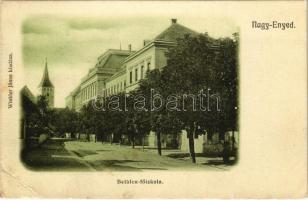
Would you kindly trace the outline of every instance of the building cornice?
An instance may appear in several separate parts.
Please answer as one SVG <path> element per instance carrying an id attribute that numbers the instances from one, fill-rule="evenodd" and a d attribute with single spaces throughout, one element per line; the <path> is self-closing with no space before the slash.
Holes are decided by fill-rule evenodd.
<path id="1" fill-rule="evenodd" d="M 110 81 L 115 78 L 116 78 L 126 73 L 126 68 L 125 68 L 120 71 L 116 73 L 110 77 L 106 79 L 106 82 Z"/>
<path id="2" fill-rule="evenodd" d="M 134 58 L 141 54 L 145 51 L 152 47 L 152 46 L 156 46 L 167 47 L 175 46 L 176 44 L 175 42 L 160 40 L 153 40 L 151 41 L 146 45 L 142 48 L 131 55 L 124 59 L 124 63 L 126 63 L 133 59 Z"/>

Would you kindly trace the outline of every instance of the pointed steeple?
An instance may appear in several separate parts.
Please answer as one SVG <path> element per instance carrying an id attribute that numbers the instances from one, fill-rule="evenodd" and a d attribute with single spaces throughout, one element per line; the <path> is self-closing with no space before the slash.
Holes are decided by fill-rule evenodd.
<path id="1" fill-rule="evenodd" d="M 48 69 L 47 59 L 46 57 L 45 66 L 43 77 L 39 85 L 39 87 L 54 87 L 49 78 Z"/>

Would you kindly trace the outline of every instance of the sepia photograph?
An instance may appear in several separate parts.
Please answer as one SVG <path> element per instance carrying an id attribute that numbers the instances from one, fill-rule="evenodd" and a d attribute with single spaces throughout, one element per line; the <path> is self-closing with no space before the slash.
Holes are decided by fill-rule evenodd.
<path id="1" fill-rule="evenodd" d="M 262 198 L 302 198 L 307 196 L 307 45 L 307 2 L 303 1 L 80 1 L 5 1 L 1 4 L 0 31 L 0 170 L 0 196 L 7 198 L 132 199 L 147 199 Z"/>
<path id="2" fill-rule="evenodd" d="M 21 158 L 26 167 L 32 170 L 133 171 L 156 170 L 228 170 L 238 161 L 239 135 L 238 113 L 239 75 L 238 49 L 239 35 L 239 28 L 230 22 L 208 18 L 208 22 L 196 21 L 188 19 L 158 17 L 152 16 L 124 18 L 69 18 L 45 15 L 28 17 L 22 24 L 22 54 L 27 78 L 21 91 L 22 117 L 20 130 L 23 142 Z M 218 24 L 227 28 L 217 29 Z"/>

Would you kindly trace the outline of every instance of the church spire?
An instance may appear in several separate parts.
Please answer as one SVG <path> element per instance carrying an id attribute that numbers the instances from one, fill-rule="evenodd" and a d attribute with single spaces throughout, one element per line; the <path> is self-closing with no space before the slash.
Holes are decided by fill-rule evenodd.
<path id="1" fill-rule="evenodd" d="M 47 59 L 46 57 L 45 66 L 43 77 L 39 85 L 39 87 L 54 87 L 49 78 L 48 69 Z"/>

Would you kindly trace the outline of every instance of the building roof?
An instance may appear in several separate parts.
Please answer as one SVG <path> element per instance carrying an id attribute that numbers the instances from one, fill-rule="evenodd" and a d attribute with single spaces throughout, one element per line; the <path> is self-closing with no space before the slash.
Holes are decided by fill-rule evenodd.
<path id="1" fill-rule="evenodd" d="M 47 63 L 47 60 L 46 60 L 44 72 L 43 77 L 39 85 L 39 87 L 54 87 L 49 78 Z"/>
<path id="2" fill-rule="evenodd" d="M 81 79 L 81 83 L 85 82 L 86 81 L 94 75 L 97 74 L 104 74 L 109 77 L 110 76 L 111 76 L 121 69 L 123 63 L 125 58 L 134 53 L 135 52 L 130 50 L 112 49 L 108 49 L 108 50 L 99 57 L 98 56 L 98 61 L 95 66 L 95 67 L 90 69 L 88 73 Z"/>
<path id="3" fill-rule="evenodd" d="M 109 49 L 102 55 L 98 58 L 98 61 L 95 67 L 100 68 L 120 68 L 122 64 L 122 63 L 126 57 L 133 53 L 133 51 L 127 50 L 121 50 L 113 49 Z"/>
<path id="4" fill-rule="evenodd" d="M 171 19 L 171 25 L 166 29 L 151 40 L 150 41 L 146 41 L 144 47 L 143 47 L 137 51 L 126 58 L 125 61 L 126 62 L 130 60 L 141 53 L 149 48 L 154 45 L 165 46 L 172 46 L 176 44 L 178 38 L 182 38 L 186 35 L 195 36 L 199 35 L 199 33 L 188 28 L 182 25 L 178 24 L 176 19 Z"/>
<path id="5" fill-rule="evenodd" d="M 113 79 L 118 77 L 126 73 L 126 69 L 125 68 L 121 68 L 121 70 L 120 70 L 108 78 L 107 77 L 106 82 L 113 80 Z"/>
<path id="6" fill-rule="evenodd" d="M 76 96 L 80 90 L 80 85 L 79 85 L 69 94 L 72 96 Z"/>
<path id="7" fill-rule="evenodd" d="M 23 96 L 29 99 L 31 102 L 35 104 L 36 102 L 36 98 L 27 86 L 25 85 L 21 90 L 20 92 L 22 96 Z"/>
<path id="8" fill-rule="evenodd" d="M 178 24 L 176 19 L 172 19 L 172 24 L 165 30 L 154 38 L 154 40 L 160 40 L 172 42 L 176 42 L 178 38 L 182 38 L 183 37 L 187 34 L 188 34 L 192 36 L 197 36 L 199 33 L 188 28 L 179 24 Z"/>

